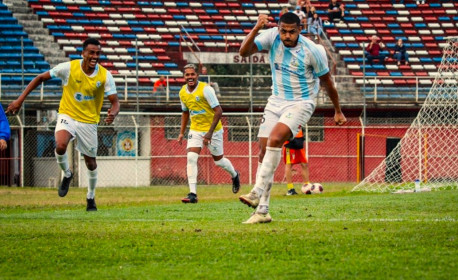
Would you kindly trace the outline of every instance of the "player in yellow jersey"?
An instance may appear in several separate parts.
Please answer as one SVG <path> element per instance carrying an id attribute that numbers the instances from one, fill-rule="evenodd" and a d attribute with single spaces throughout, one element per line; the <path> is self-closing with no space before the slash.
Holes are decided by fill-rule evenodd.
<path id="1" fill-rule="evenodd" d="M 89 37 L 83 44 L 82 59 L 59 64 L 50 70 L 39 75 L 32 80 L 20 96 L 8 106 L 7 113 L 17 113 L 28 94 L 45 81 L 56 77 L 62 79 L 63 92 L 59 107 L 59 112 L 55 132 L 56 146 L 55 153 L 59 166 L 62 170 L 64 175 L 58 190 L 59 196 L 63 197 L 67 194 L 73 174 L 70 169 L 66 150 L 70 141 L 77 138 L 77 150 L 83 154 L 88 171 L 89 183 L 87 197 L 87 211 L 96 211 L 95 196 L 95 191 L 97 179 L 97 165 L 96 161 L 97 149 L 97 128 L 103 103 L 104 95 L 111 102 L 111 107 L 105 120 L 108 124 L 112 123 L 119 112 L 120 107 L 113 78 L 110 72 L 98 63 L 101 52 L 100 41 Z"/>
<path id="2" fill-rule="evenodd" d="M 189 64 L 184 67 L 184 76 L 186 83 L 182 88 L 179 93 L 182 109 L 181 129 L 178 138 L 180 145 L 184 137 L 184 133 L 189 120 L 191 121 L 187 144 L 187 173 L 190 192 L 186 197 L 182 199 L 182 203 L 197 203 L 197 173 L 198 175 L 197 161 L 200 153 L 203 146 L 207 146 L 211 154 L 216 165 L 224 169 L 231 175 L 232 181 L 232 189 L 233 193 L 237 193 L 240 188 L 239 172 L 235 170 L 231 163 L 223 154 L 223 130 L 221 122 L 222 110 L 213 88 L 206 83 L 198 81 L 198 76 L 195 65 Z"/>

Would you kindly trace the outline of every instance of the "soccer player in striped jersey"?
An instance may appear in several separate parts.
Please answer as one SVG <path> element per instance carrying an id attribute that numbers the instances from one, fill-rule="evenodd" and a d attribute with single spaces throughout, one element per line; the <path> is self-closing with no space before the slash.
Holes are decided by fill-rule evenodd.
<path id="1" fill-rule="evenodd" d="M 179 93 L 182 109 L 181 128 L 178 140 L 181 145 L 189 118 L 191 121 L 190 130 L 188 135 L 187 148 L 187 173 L 190 192 L 186 197 L 182 199 L 182 203 L 197 203 L 197 180 L 198 170 L 197 161 L 200 153 L 203 146 L 207 146 L 211 154 L 216 165 L 222 168 L 230 174 L 232 179 L 232 189 L 233 193 L 237 193 L 240 188 L 239 172 L 236 171 L 229 159 L 225 158 L 223 154 L 223 128 L 221 122 L 222 110 L 213 88 L 206 83 L 198 81 L 198 76 L 195 65 L 189 64 L 184 67 L 184 76 L 186 83 L 182 88 Z"/>
<path id="2" fill-rule="evenodd" d="M 98 176 L 96 159 L 98 142 L 97 128 L 105 95 L 112 104 L 104 121 L 108 124 L 112 123 L 119 112 L 120 106 L 113 77 L 110 72 L 98 63 L 101 52 L 100 42 L 93 38 L 88 38 L 83 44 L 82 59 L 73 60 L 69 62 L 60 63 L 49 71 L 40 74 L 32 80 L 20 96 L 8 106 L 7 112 L 15 113 L 19 110 L 28 94 L 45 81 L 56 77 L 62 79 L 63 92 L 59 107 L 59 112 L 55 130 L 56 147 L 55 152 L 58 164 L 64 175 L 58 190 L 59 197 L 63 197 L 67 194 L 73 175 L 69 167 L 68 156 L 66 152 L 69 142 L 76 138 L 77 142 L 76 149 L 83 154 L 86 165 L 89 179 L 87 197 L 87 211 L 96 211 L 95 190 Z"/>
<path id="3" fill-rule="evenodd" d="M 305 126 L 315 109 L 315 99 L 321 84 L 326 90 L 333 104 L 335 111 L 334 119 L 337 125 L 342 125 L 347 121 L 340 108 L 338 94 L 329 72 L 328 62 L 324 48 L 301 35 L 300 18 L 293 13 L 285 13 L 280 17 L 279 26 L 268 29 L 257 35 L 260 30 L 268 23 L 268 17 L 264 14 L 259 15 L 257 23 L 244 40 L 241 45 L 239 52 L 241 56 L 245 57 L 264 50 L 268 51 L 272 76 L 272 93 L 265 108 L 258 135 L 260 146 L 260 151 L 258 169 L 255 185 L 250 193 L 239 197 L 240 201 L 256 209 L 252 216 L 245 223 L 249 224 L 271 222 L 272 218 L 269 213 L 270 190 L 274 173 L 280 161 L 282 146 L 285 141 L 292 139 L 300 127 Z"/>

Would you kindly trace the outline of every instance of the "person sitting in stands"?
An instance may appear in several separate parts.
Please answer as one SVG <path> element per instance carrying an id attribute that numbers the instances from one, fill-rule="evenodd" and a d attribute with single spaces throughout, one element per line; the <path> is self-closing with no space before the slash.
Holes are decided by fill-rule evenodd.
<path id="1" fill-rule="evenodd" d="M 383 50 L 384 46 L 384 44 L 382 43 L 380 38 L 375 35 L 374 34 L 371 38 L 371 42 L 366 48 L 365 55 L 366 53 L 367 60 L 370 65 L 373 65 L 373 61 L 374 59 L 378 59 L 380 63 L 380 64 L 384 64 L 385 56 L 386 55 L 381 54 L 381 50 Z"/>
<path id="2" fill-rule="evenodd" d="M 309 24 L 309 33 L 311 33 L 315 36 L 315 40 L 317 41 L 321 35 L 323 28 L 322 21 L 320 17 L 319 17 L 317 13 L 316 12 L 313 16 L 313 17 Z"/>
<path id="3" fill-rule="evenodd" d="M 338 0 L 331 0 L 331 1 L 328 8 L 328 14 L 329 20 L 331 23 L 335 21 L 337 19 L 341 21 L 342 23 L 345 15 L 345 9 L 343 4 L 340 4 L 336 1 Z"/>
<path id="4" fill-rule="evenodd" d="M 406 65 L 408 65 L 409 57 L 409 56 L 406 50 L 406 46 L 403 44 L 403 40 L 401 38 L 399 39 L 398 39 L 397 43 L 395 46 L 394 53 L 394 57 L 397 61 L 397 65 L 400 65 L 402 60 L 404 60 Z"/>

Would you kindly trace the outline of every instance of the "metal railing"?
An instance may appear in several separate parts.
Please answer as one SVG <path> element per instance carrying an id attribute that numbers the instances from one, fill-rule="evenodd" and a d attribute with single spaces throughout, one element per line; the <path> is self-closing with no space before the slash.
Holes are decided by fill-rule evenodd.
<path id="1" fill-rule="evenodd" d="M 365 93 L 366 101 L 381 102 L 389 100 L 394 101 L 400 100 L 405 101 L 420 102 L 426 97 L 434 80 L 434 76 L 404 76 L 400 77 L 382 76 L 361 77 L 349 75 L 335 75 L 334 79 L 343 103 L 353 103 L 361 100 Z M 167 84 L 162 96 L 153 97 L 153 80 L 160 76 L 134 75 L 124 75 L 114 74 L 119 97 L 124 102 L 135 102 L 138 96 L 140 102 L 148 101 L 153 102 L 155 98 L 159 103 L 175 103 L 179 102 L 178 92 L 183 84 L 175 80 L 183 76 L 170 75 L 166 76 Z M 221 94 L 220 99 L 229 102 L 248 102 L 251 97 L 254 102 L 264 102 L 271 93 L 271 75 L 210 75 L 211 81 L 219 84 Z M 27 97 L 27 102 L 42 102 L 59 101 L 61 96 L 61 85 L 44 83 Z M 17 82 L 13 83 L 2 80 L 3 76 L 14 76 L 21 77 L 23 74 L 13 73 L 1 73 L 0 78 L 0 100 L 7 102 L 16 99 L 28 83 L 22 84 Z M 321 92 L 318 96 L 318 104 L 328 103 L 325 93 Z M 148 77 L 151 82 L 137 84 L 137 79 Z M 33 77 L 37 74 L 24 74 L 24 77 Z M 403 81 L 401 84 L 395 81 Z"/>

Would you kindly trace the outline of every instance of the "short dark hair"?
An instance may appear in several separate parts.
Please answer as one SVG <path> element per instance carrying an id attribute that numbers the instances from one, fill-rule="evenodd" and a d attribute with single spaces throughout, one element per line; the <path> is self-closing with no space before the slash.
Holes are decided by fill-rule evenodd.
<path id="1" fill-rule="evenodd" d="M 290 24 L 295 24 L 298 26 L 300 26 L 301 25 L 299 15 L 298 17 L 295 13 L 289 12 L 287 13 L 285 13 L 280 17 L 279 24 L 283 22 L 283 23 Z"/>
<path id="2" fill-rule="evenodd" d="M 83 44 L 83 49 L 84 51 L 89 44 L 90 44 L 98 46 L 100 46 L 100 42 L 97 39 L 93 38 L 89 38 L 85 40 Z"/>

